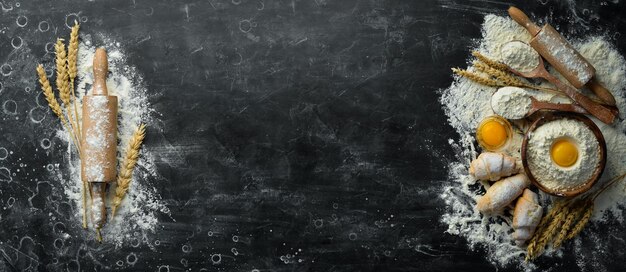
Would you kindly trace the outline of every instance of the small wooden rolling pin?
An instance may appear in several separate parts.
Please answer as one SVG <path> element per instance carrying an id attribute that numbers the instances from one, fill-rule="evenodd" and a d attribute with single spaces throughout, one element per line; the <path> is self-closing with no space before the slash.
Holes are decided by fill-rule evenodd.
<path id="1" fill-rule="evenodd" d="M 536 51 L 562 75 L 576 88 L 579 89 L 585 86 L 591 90 L 603 101 L 608 105 L 615 106 L 616 102 L 612 94 L 595 80 L 595 68 L 577 51 L 569 44 L 565 38 L 561 35 L 551 26 L 548 23 L 541 28 L 532 22 L 524 12 L 519 9 L 514 7 L 509 7 L 508 12 L 511 18 L 521 25 L 526 28 L 533 37 L 529 43 Z"/>
<path id="2" fill-rule="evenodd" d="M 87 95 L 83 98 L 82 129 L 83 135 L 82 139 L 81 177 L 83 181 L 87 183 L 91 197 L 92 220 L 100 241 L 100 230 L 106 221 L 106 189 L 108 183 L 115 180 L 117 173 L 117 112 L 118 102 L 117 97 L 108 95 L 106 80 L 108 69 L 108 64 L 106 52 L 103 48 L 98 48 L 95 53 L 93 64 L 93 71 L 94 79 L 92 93 Z"/>

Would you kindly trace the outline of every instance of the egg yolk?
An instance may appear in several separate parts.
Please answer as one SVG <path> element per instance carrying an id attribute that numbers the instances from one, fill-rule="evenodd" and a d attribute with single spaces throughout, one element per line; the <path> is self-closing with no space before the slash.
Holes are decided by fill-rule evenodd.
<path id="1" fill-rule="evenodd" d="M 575 144 L 568 140 L 559 140 L 553 144 L 551 150 L 551 157 L 554 162 L 558 165 L 562 167 L 568 167 L 573 165 L 577 161 L 578 157 L 578 149 Z"/>
<path id="2" fill-rule="evenodd" d="M 480 137 L 483 143 L 488 147 L 493 148 L 497 148 L 501 146 L 506 142 L 508 138 L 507 131 L 504 125 L 499 122 L 495 121 L 490 121 L 485 123 L 480 127 L 479 131 Z"/>

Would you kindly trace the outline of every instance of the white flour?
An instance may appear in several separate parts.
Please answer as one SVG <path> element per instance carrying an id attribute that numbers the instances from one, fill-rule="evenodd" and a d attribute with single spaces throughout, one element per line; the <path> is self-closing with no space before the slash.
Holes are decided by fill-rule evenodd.
<path id="1" fill-rule="evenodd" d="M 456 78 L 450 87 L 442 91 L 441 101 L 451 126 L 459 133 L 459 140 L 448 140 L 458 155 L 458 161 L 450 164 L 450 183 L 444 187 L 441 195 L 447 206 L 447 210 L 442 216 L 442 222 L 448 225 L 447 232 L 465 238 L 472 249 L 482 248 L 487 251 L 486 258 L 497 266 L 515 265 L 526 270 L 534 267 L 532 263 L 524 263 L 525 250 L 514 245 L 512 237 L 511 216 L 483 217 L 475 208 L 476 200 L 482 193 L 475 188 L 474 181 L 468 172 L 469 163 L 477 154 L 473 133 L 479 123 L 483 118 L 493 114 L 490 102 L 491 95 L 497 89 L 474 83 L 464 78 Z M 622 120 L 626 113 L 625 93 L 626 89 L 626 62 L 616 49 L 602 37 L 593 37 L 573 45 L 596 69 L 596 78 L 615 95 Z M 527 31 L 511 19 L 487 14 L 482 30 L 483 37 L 476 49 L 493 58 L 500 59 L 501 48 L 509 41 L 518 40 L 529 42 L 530 36 Z M 594 120 L 603 132 L 608 147 L 607 166 L 601 179 L 594 188 L 598 188 L 610 178 L 626 172 L 626 137 L 625 133 L 626 123 L 623 121 L 611 127 Z M 591 224 L 597 224 L 607 219 L 603 215 L 610 212 L 621 222 L 623 210 L 619 207 L 626 202 L 626 182 L 621 182 L 603 194 L 596 201 L 594 218 Z M 540 193 L 543 207 L 548 207 L 551 199 L 547 194 Z M 592 250 L 608 250 L 605 244 L 598 242 L 598 247 Z M 575 252 L 581 252 L 582 243 L 575 242 Z M 518 127 L 525 128 L 524 122 L 515 122 Z M 582 236 L 595 237 L 601 235 L 592 233 Z M 560 252 L 547 252 L 559 256 Z M 623 232 L 623 229 L 615 229 L 614 232 Z M 594 228 L 589 228 L 583 233 L 588 233 Z M 603 233 L 604 237 L 611 234 Z M 540 100 L 550 100 L 548 97 Z"/>
<path id="2" fill-rule="evenodd" d="M 495 113 L 507 119 L 521 119 L 528 113 L 531 108 L 531 101 L 530 96 L 524 89 L 516 87 L 505 87 L 498 89 L 491 98 L 491 106 L 494 112 Z"/>
<path id="3" fill-rule="evenodd" d="M 600 146 L 593 133 L 584 123 L 576 120 L 565 120 L 561 119 L 546 123 L 537 128 L 530 136 L 527 147 L 527 158 L 529 168 L 537 181 L 548 189 L 559 191 L 571 191 L 585 184 L 592 176 L 596 168 L 600 161 Z M 565 168 L 557 166 L 551 159 L 551 148 L 554 142 L 563 138 L 568 138 L 577 144 L 578 152 L 578 159 L 576 163 L 570 167 Z"/>
<path id="4" fill-rule="evenodd" d="M 154 155 L 144 148 L 140 152 L 140 158 L 134 172 L 130 188 L 114 219 L 109 218 L 102 231 L 105 243 L 112 243 L 119 246 L 134 240 L 145 241 L 147 234 L 156 230 L 158 222 L 157 215 L 161 213 L 169 214 L 168 208 L 162 203 L 159 195 L 153 185 L 154 179 L 158 177 L 154 163 Z M 148 102 L 148 91 L 145 87 L 142 79 L 135 69 L 125 64 L 125 55 L 116 42 L 106 42 L 106 44 L 98 45 L 106 48 L 109 60 L 109 75 L 107 79 L 107 87 L 110 95 L 118 96 L 118 137 L 120 141 L 118 145 L 118 161 L 121 161 L 129 140 L 137 126 L 141 123 L 146 123 L 148 127 L 157 122 L 153 118 L 154 113 Z M 91 36 L 81 37 L 83 41 L 79 46 L 77 95 L 82 98 L 86 92 L 90 92 L 93 81 L 92 69 L 93 59 L 96 47 L 91 44 Z M 60 172 L 57 172 L 58 179 L 63 183 L 66 195 L 76 203 L 75 218 L 76 222 L 80 222 L 82 217 L 82 185 L 80 175 L 80 161 L 73 152 L 68 159 L 71 180 L 64 180 Z M 109 199 L 105 202 L 111 204 L 115 188 L 114 181 L 108 189 Z M 65 142 L 69 140 L 68 132 L 59 129 L 58 134 Z M 93 226 L 87 235 L 93 235 Z M 109 215 L 111 208 L 107 206 Z"/>
<path id="5" fill-rule="evenodd" d="M 512 41 L 502 46 L 500 54 L 501 58 L 501 61 L 511 68 L 520 72 L 526 73 L 532 71 L 540 65 L 539 54 L 529 45 L 523 42 L 519 41 Z"/>

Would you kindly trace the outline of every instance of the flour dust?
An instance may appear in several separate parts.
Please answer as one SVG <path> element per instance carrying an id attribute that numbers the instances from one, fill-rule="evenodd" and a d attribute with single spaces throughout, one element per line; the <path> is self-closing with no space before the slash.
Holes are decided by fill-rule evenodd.
<path id="1" fill-rule="evenodd" d="M 133 178 L 127 194 L 116 214 L 115 218 L 110 219 L 110 207 L 108 207 L 108 219 L 102 230 L 103 237 L 106 242 L 121 246 L 130 241 L 136 241 L 138 234 L 144 239 L 158 228 L 158 213 L 169 214 L 169 210 L 163 203 L 153 183 L 158 176 L 155 165 L 155 155 L 144 148 L 140 153 L 140 158 L 133 174 Z M 148 102 L 148 91 L 137 69 L 126 64 L 126 57 L 119 44 L 111 41 L 105 41 L 105 44 L 99 45 L 107 50 L 110 71 L 107 80 L 109 95 L 118 96 L 118 163 L 122 162 L 130 139 L 134 131 L 142 122 L 149 126 L 156 123 L 155 118 L 156 114 Z M 70 174 L 68 179 L 64 179 L 62 173 L 57 171 L 58 180 L 62 183 L 66 194 L 76 205 L 75 214 L 75 220 L 82 221 L 82 188 L 80 174 L 80 159 L 75 155 L 75 150 L 69 143 L 69 136 L 66 130 L 57 130 L 57 136 L 66 141 L 69 147 L 66 154 Z M 93 82 L 92 65 L 96 46 L 92 45 L 91 36 L 81 37 L 82 41 L 79 47 L 77 84 L 76 91 L 80 102 L 85 94 L 91 91 Z M 115 190 L 115 184 L 111 183 L 108 189 L 107 207 L 111 205 Z M 94 232 L 90 221 L 90 233 Z M 91 207 L 88 202 L 87 208 Z"/>
<path id="2" fill-rule="evenodd" d="M 536 268 L 534 263 L 524 263 L 525 249 L 516 246 L 512 238 L 512 210 L 507 210 L 503 214 L 487 217 L 480 214 L 475 207 L 476 201 L 484 192 L 482 185 L 476 182 L 468 173 L 469 163 L 479 153 L 473 134 L 479 122 L 484 118 L 494 114 L 490 104 L 490 99 L 496 88 L 484 86 L 457 76 L 451 86 L 441 92 L 441 101 L 449 122 L 459 135 L 459 140 L 450 139 L 449 143 L 457 153 L 457 160 L 449 165 L 449 183 L 444 187 L 440 196 L 446 203 L 446 210 L 442 217 L 442 222 L 448 226 L 447 232 L 465 238 L 472 249 L 485 249 L 487 260 L 500 267 L 513 266 L 528 270 Z M 607 165 L 601 179 L 595 188 L 599 188 L 611 178 L 626 172 L 626 123 L 624 119 L 626 112 L 626 60 L 605 37 L 588 37 L 572 44 L 595 67 L 597 80 L 614 93 L 620 112 L 620 119 L 612 127 L 593 119 L 603 132 L 608 148 L 608 156 Z M 502 61 L 502 49 L 508 42 L 516 40 L 528 43 L 531 38 L 527 31 L 511 19 L 494 15 L 487 15 L 482 26 L 482 38 L 475 49 L 487 56 Z M 608 217 L 623 222 L 623 205 L 626 200 L 626 180 L 613 186 L 596 200 L 594 214 L 591 225 L 607 223 Z M 596 247 L 589 250 L 601 251 L 606 250 L 606 243 L 599 242 L 603 237 L 612 233 L 593 233 L 594 227 L 587 227 L 583 236 L 587 239 L 592 239 Z M 592 255 L 583 255 L 586 250 L 582 250 L 581 238 L 577 238 L 573 243 L 574 251 L 581 258 L 596 258 Z M 540 198 L 544 208 L 549 207 L 553 199 L 548 195 L 540 191 Z M 590 266 L 595 269 L 604 267 L 600 260 L 595 260 L 593 264 L 578 262 L 579 266 Z M 537 99 L 555 101 L 562 99 L 544 93 Z M 558 257 L 563 254 L 563 249 L 547 251 L 548 255 Z M 529 125 L 523 121 L 513 121 L 514 125 L 522 130 Z M 509 154 L 519 158 L 519 147 L 506 150 Z M 623 232 L 623 229 L 612 229 L 611 232 Z M 526 64 L 518 63 L 521 67 Z"/>

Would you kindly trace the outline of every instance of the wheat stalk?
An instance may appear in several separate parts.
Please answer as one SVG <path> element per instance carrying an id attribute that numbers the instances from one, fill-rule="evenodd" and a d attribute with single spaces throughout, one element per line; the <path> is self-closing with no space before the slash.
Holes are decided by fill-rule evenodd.
<path id="1" fill-rule="evenodd" d="M 77 104 L 75 90 L 75 79 L 77 75 L 78 42 L 78 38 L 79 24 L 75 21 L 74 25 L 71 30 L 69 43 L 68 47 L 67 64 L 67 69 L 69 77 L 69 88 L 71 92 L 71 97 L 73 101 L 68 100 L 67 112 L 71 112 L 68 104 L 73 104 L 74 116 L 75 131 L 77 134 L 82 136 L 82 131 L 77 108 Z M 87 185 L 86 181 L 83 181 L 83 190 L 82 194 L 83 210 L 83 218 L 82 216 L 83 224 L 83 228 L 86 229 L 88 224 L 86 207 L 87 205 Z"/>
<path id="2" fill-rule="evenodd" d="M 563 93 L 557 90 L 549 88 L 546 88 L 526 83 L 517 78 L 510 74 L 511 70 L 507 65 L 491 59 L 483 55 L 477 51 L 473 51 L 472 55 L 477 58 L 478 62 L 474 62 L 476 67 L 476 63 L 482 63 L 485 67 L 489 68 L 490 72 L 484 71 L 500 80 L 507 86 L 512 86 L 521 87 L 558 94 L 563 95 Z"/>
<path id="3" fill-rule="evenodd" d="M 519 79 L 515 77 L 504 71 L 496 69 L 482 62 L 477 61 L 473 63 L 473 67 L 482 72 L 488 75 L 492 76 L 509 86 L 523 87 L 527 85 Z"/>
<path id="4" fill-rule="evenodd" d="M 567 201 L 560 201 L 562 202 L 557 202 L 547 215 L 542 218 L 538 226 L 527 247 L 527 252 L 526 261 L 533 259 L 537 257 L 542 254 L 547 244 L 549 239 L 553 234 L 550 234 L 550 232 L 555 232 L 556 227 L 559 220 L 564 216 L 563 209 L 566 209 Z M 556 220 L 551 220 L 554 218 Z"/>
<path id="5" fill-rule="evenodd" d="M 69 76 L 67 70 L 67 53 L 62 39 L 57 39 L 55 46 L 55 52 L 56 56 L 55 60 L 57 77 L 56 75 L 56 86 L 59 91 L 61 100 L 66 104 L 69 105 L 70 96 L 68 80 Z"/>
<path id="6" fill-rule="evenodd" d="M 543 91 L 544 91 L 559 95 L 564 95 L 560 92 L 552 89 L 535 86 L 531 84 L 527 84 L 516 78 L 503 72 L 496 69 L 490 67 L 482 63 L 477 62 L 473 65 L 476 69 L 490 76 L 489 77 L 485 77 L 478 73 L 465 70 L 458 68 L 452 68 L 453 72 L 458 75 L 480 84 L 492 87 L 501 87 L 510 86 L 521 87 Z M 497 79 L 492 79 L 491 77 L 495 77 Z"/>
<path id="7" fill-rule="evenodd" d="M 117 209 L 121 203 L 127 192 L 129 188 L 132 178 L 132 173 L 135 166 L 138 160 L 139 156 L 139 152 L 141 148 L 145 135 L 145 125 L 141 124 L 135 131 L 128 145 L 126 152 L 125 158 L 118 175 L 117 182 L 117 186 L 115 192 L 115 196 L 113 202 L 112 214 L 112 218 L 115 216 Z"/>
<path id="8" fill-rule="evenodd" d="M 74 21 L 74 25 L 70 34 L 70 40 L 67 49 L 67 72 L 69 76 L 69 88 L 71 93 L 71 97 L 73 101 L 67 100 L 67 111 L 71 112 L 69 104 L 72 104 L 74 109 L 74 126 L 76 134 L 82 135 L 81 127 L 80 122 L 78 115 L 78 110 L 76 104 L 76 94 L 74 85 L 74 81 L 78 73 L 77 63 L 78 61 L 78 31 L 80 27 L 76 21 Z M 83 180 L 83 228 L 87 230 L 87 182 Z M 70 96 L 69 91 L 67 96 Z"/>
<path id="9" fill-rule="evenodd" d="M 580 233 L 588 221 L 593 210 L 593 198 L 586 198 L 579 200 L 570 200 L 557 203 L 554 207 L 541 221 L 527 248 L 527 261 L 535 258 L 541 255 L 550 242 L 554 249 L 559 248 L 564 241 L 574 238 L 579 233 Z M 575 221 L 580 218 L 578 222 Z"/>
<path id="10" fill-rule="evenodd" d="M 553 248 L 557 248 L 564 242 L 574 238 L 583 231 L 585 227 L 588 223 L 593 213 L 595 199 L 613 185 L 626 177 L 626 172 L 610 180 L 601 188 L 581 199 L 557 202 L 547 215 L 542 218 L 527 248 L 527 252 L 526 261 L 533 259 L 542 254 L 547 244 L 554 239 L 552 243 Z M 560 232 L 554 237 L 555 232 L 560 226 Z M 579 222 L 575 222 L 577 218 Z"/>
<path id="11" fill-rule="evenodd" d="M 62 39 L 57 39 L 55 47 L 56 60 L 55 58 L 57 75 L 56 78 L 56 85 L 62 102 L 65 106 L 72 132 L 78 143 L 80 142 L 80 136 L 76 132 L 75 127 L 76 125 L 72 117 L 70 101 L 71 100 L 70 95 L 69 77 L 67 69 L 67 53 Z M 76 146 L 80 153 L 80 145 L 78 144 Z"/>
<path id="12" fill-rule="evenodd" d="M 467 78 L 472 81 L 476 82 L 480 84 L 492 87 L 501 87 L 506 86 L 499 83 L 495 80 L 481 76 L 480 74 L 472 72 L 458 68 L 452 68 L 452 71 L 456 74 L 463 77 Z"/>
<path id="13" fill-rule="evenodd" d="M 566 210 L 555 215 L 554 219 L 548 224 L 545 230 L 539 237 L 537 242 L 537 246 L 536 255 L 531 257 L 531 259 L 536 257 L 542 254 L 547 246 L 553 239 L 555 235 L 566 218 L 566 214 L 567 208 L 564 209 Z"/>
<path id="14" fill-rule="evenodd" d="M 478 51 L 474 51 L 473 50 L 472 55 L 482 62 L 486 64 L 495 69 L 502 71 L 507 71 L 509 70 L 508 66 L 504 64 L 490 59 L 483 55 L 479 52 Z"/>
<path id="15" fill-rule="evenodd" d="M 60 105 L 56 99 L 49 81 L 44 70 L 43 65 L 39 64 L 36 69 L 38 76 L 40 85 L 41 85 L 44 95 L 47 101 L 49 106 L 53 112 L 61 121 L 62 125 L 65 129 L 69 131 L 70 135 L 70 141 L 76 141 L 73 135 L 71 130 L 69 128 L 68 122 L 63 114 L 62 109 Z M 74 142 L 76 146 L 78 142 Z"/>
<path id="16" fill-rule="evenodd" d="M 76 21 L 73 27 L 72 27 L 70 35 L 70 39 L 68 47 L 68 71 L 70 80 L 72 81 L 76 78 L 77 74 L 77 67 L 78 45 L 78 33 L 80 26 Z"/>
<path id="17" fill-rule="evenodd" d="M 78 32 L 80 27 L 76 20 L 71 30 L 69 43 L 68 48 L 68 62 L 67 60 L 69 78 L 70 82 L 71 95 L 74 100 L 73 106 L 76 124 L 76 129 L 78 134 L 82 136 L 81 125 L 79 121 L 77 106 L 76 103 L 76 99 L 74 82 L 77 75 L 77 69 L 78 47 L 79 47 L 78 40 Z"/>
<path id="18" fill-rule="evenodd" d="M 67 113 L 72 132 L 78 143 L 80 143 L 81 139 L 80 132 L 78 128 L 78 116 L 76 108 L 76 103 L 73 103 L 74 114 L 72 116 L 72 98 L 74 98 L 73 83 L 69 81 L 71 77 L 72 71 L 70 62 L 71 63 L 73 59 L 74 69 L 75 69 L 76 56 L 71 54 L 68 56 L 62 39 L 57 39 L 55 46 L 55 50 L 56 58 L 55 58 L 57 74 L 56 81 L 57 88 L 59 91 L 59 95 Z M 82 195 L 83 200 L 82 219 L 83 229 L 87 228 L 86 196 L 86 185 L 83 181 L 83 191 Z M 77 144 L 77 149 L 80 154 L 80 144 Z M 76 74 L 76 71 L 74 71 L 74 78 Z M 70 95 L 70 88 L 72 93 Z"/>
<path id="19" fill-rule="evenodd" d="M 577 202 L 574 207 L 570 210 L 568 215 L 563 223 L 559 232 L 556 236 L 551 246 L 555 249 L 560 247 L 562 243 L 566 240 L 566 237 L 570 229 L 573 227 L 575 220 L 579 218 L 581 214 L 585 211 L 586 205 L 586 200 L 582 200 Z"/>
<path id="20" fill-rule="evenodd" d="M 582 231 L 589 221 L 593 213 L 594 207 L 594 202 L 592 201 L 588 201 L 587 205 L 585 205 L 586 208 L 581 218 L 566 236 L 565 240 L 569 240 L 574 238 Z"/>
<path id="21" fill-rule="evenodd" d="M 39 64 L 36 69 L 38 74 L 39 82 L 42 88 L 45 97 L 51 109 L 61 120 L 64 126 L 66 123 L 65 118 L 63 114 L 60 106 L 54 95 L 52 88 L 44 70 L 43 65 Z"/>
<path id="22" fill-rule="evenodd" d="M 531 89 L 548 92 L 555 94 L 563 95 L 563 93 L 557 90 L 542 87 L 527 83 L 507 72 L 492 67 L 487 64 L 482 62 L 477 61 L 473 63 L 473 67 L 482 72 L 495 78 L 500 81 L 502 85 L 506 86 L 510 86 L 526 88 Z"/>

